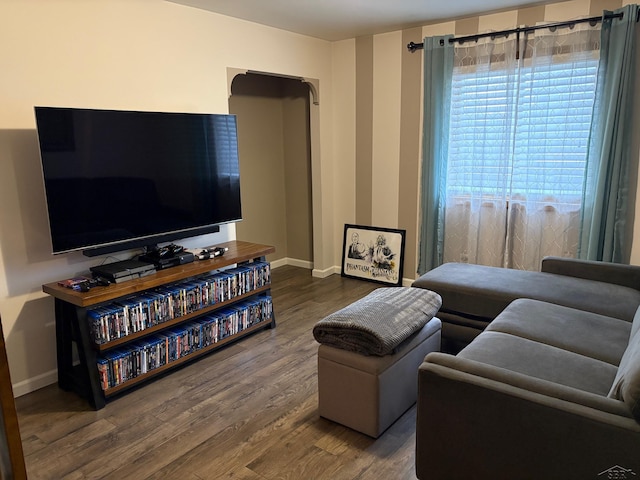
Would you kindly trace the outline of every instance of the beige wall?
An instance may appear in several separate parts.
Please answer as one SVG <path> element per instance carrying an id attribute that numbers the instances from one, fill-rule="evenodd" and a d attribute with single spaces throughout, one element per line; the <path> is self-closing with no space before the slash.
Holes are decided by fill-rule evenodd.
<path id="1" fill-rule="evenodd" d="M 318 179 L 331 178 L 332 47 L 330 43 L 160 0 L 106 0 L 81 2 L 74 0 L 23 0 L 0 2 L 0 86 L 2 106 L 0 110 L 0 160 L 2 167 L 0 178 L 0 307 L 15 394 L 19 395 L 56 381 L 55 329 L 53 300 L 41 292 L 41 284 L 80 274 L 103 259 L 87 259 L 78 253 L 51 257 L 33 111 L 33 105 L 226 113 L 228 109 L 227 68 L 238 68 L 318 79 L 326 90 L 322 94 L 325 102 L 313 111 L 319 125 Z M 211 238 L 191 240 L 193 246 L 215 243 L 235 237 L 235 228 L 229 227 Z M 329 267 L 328 259 L 334 259 L 331 242 L 324 242 L 319 268 Z M 333 200 L 320 191 L 318 201 L 331 205 Z"/>
<path id="2" fill-rule="evenodd" d="M 236 235 L 239 240 L 252 241 L 277 246 L 277 252 L 270 256 L 270 260 L 284 258 L 287 247 L 284 149 L 283 139 L 284 129 L 282 120 L 283 108 L 275 77 L 265 77 L 270 82 L 248 82 L 252 77 L 238 76 L 234 81 L 229 102 L 229 112 L 237 115 L 243 221 L 236 224 Z"/>
<path id="3" fill-rule="evenodd" d="M 229 112 L 237 115 L 242 197 L 243 221 L 236 225 L 237 239 L 272 245 L 276 246 L 276 253 L 269 257 L 270 261 L 284 260 L 288 263 L 311 267 L 313 263 L 311 188 L 311 169 L 309 123 L 309 85 L 301 81 L 257 74 L 242 74 L 235 77 L 232 84 L 232 95 L 229 100 Z"/>
<path id="4" fill-rule="evenodd" d="M 332 181 L 335 193 L 335 200 L 332 213 L 335 220 L 336 227 L 331 238 L 332 243 L 338 247 L 335 251 L 336 257 L 332 259 L 332 265 L 337 266 L 331 270 L 340 273 L 340 258 L 345 224 L 360 221 L 356 204 L 356 197 L 366 200 L 367 194 L 361 192 L 358 188 L 362 181 L 362 173 L 359 171 L 359 181 L 356 175 L 357 165 L 356 150 L 358 150 L 366 162 L 366 156 L 362 155 L 362 147 L 356 147 L 358 140 L 362 141 L 356 133 L 356 109 L 357 101 L 355 93 L 356 87 L 356 39 L 351 39 L 333 43 L 332 48 L 333 70 L 333 96 L 336 107 L 332 131 L 334 140 L 332 154 L 336 168 Z M 372 141 L 364 140 L 365 145 Z"/>
<path id="5" fill-rule="evenodd" d="M 286 84 L 283 101 L 283 114 L 285 177 L 287 236 L 287 245 L 286 256 L 294 263 L 313 265 L 312 191 L 310 136 L 310 98 L 308 84 L 293 81 Z"/>

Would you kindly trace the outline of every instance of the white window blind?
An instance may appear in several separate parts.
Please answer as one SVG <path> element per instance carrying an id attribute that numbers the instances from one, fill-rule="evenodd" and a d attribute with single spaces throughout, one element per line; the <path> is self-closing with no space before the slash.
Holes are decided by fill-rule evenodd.
<path id="1" fill-rule="evenodd" d="M 571 64 L 551 60 L 546 64 L 537 62 L 535 69 L 521 65 L 516 73 L 489 69 L 483 66 L 472 72 L 455 69 L 453 74 L 447 183 L 449 195 L 477 195 L 509 199 L 512 195 L 552 199 L 556 202 L 578 203 L 582 193 L 587 147 L 594 100 L 598 63 L 592 52 L 573 54 Z M 576 55 L 583 57 L 576 67 Z"/>

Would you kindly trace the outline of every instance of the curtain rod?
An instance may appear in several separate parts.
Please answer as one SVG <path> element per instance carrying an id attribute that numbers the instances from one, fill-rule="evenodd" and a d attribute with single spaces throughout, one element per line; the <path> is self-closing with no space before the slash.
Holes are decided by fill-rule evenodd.
<path id="1" fill-rule="evenodd" d="M 624 14 L 622 13 L 619 13 L 596 17 L 592 17 L 561 22 L 552 23 L 541 25 L 520 27 L 501 31 L 491 32 L 459 37 L 454 37 L 449 39 L 449 43 L 471 41 L 490 36 L 494 37 L 507 36 L 513 33 L 528 32 L 546 28 L 552 28 L 571 27 L 580 23 L 586 23 L 588 22 L 594 24 L 601 21 L 604 18 L 622 18 Z M 417 50 L 424 48 L 424 43 L 418 43 L 410 42 L 407 46 L 409 52 L 413 53 Z M 443 40 L 441 40 L 441 44 L 443 44 Z"/>

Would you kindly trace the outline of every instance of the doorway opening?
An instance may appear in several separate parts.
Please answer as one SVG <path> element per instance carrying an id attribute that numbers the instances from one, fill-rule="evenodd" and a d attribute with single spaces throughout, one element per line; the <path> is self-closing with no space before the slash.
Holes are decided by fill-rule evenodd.
<path id="1" fill-rule="evenodd" d="M 237 115 L 243 221 L 236 223 L 236 239 L 276 246 L 276 252 L 269 259 L 273 266 L 291 265 L 314 269 L 314 219 L 312 191 L 311 98 L 310 85 L 303 80 L 251 72 L 244 72 L 233 77 L 230 87 L 229 113 Z"/>

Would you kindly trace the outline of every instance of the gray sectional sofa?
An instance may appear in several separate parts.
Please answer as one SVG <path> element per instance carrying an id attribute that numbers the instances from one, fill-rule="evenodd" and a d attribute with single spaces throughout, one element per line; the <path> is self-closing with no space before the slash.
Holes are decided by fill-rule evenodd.
<path id="1" fill-rule="evenodd" d="M 427 273 L 415 282 L 414 286 L 433 290 L 441 295 L 443 303 L 438 316 L 443 322 L 442 335 L 448 339 L 450 348 L 462 347 L 460 351 L 430 353 L 419 368 L 418 381 L 416 452 L 416 471 L 419 479 L 472 478 L 476 479 L 601 478 L 640 478 L 640 267 L 547 257 L 543 262 L 541 272 L 527 272 L 472 265 L 446 264 Z"/>

